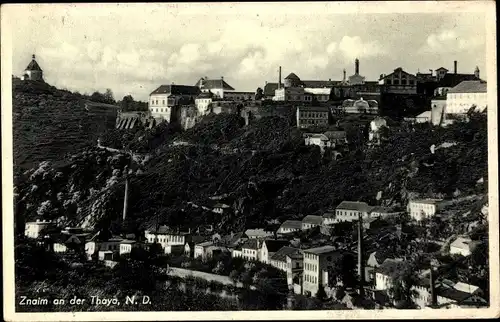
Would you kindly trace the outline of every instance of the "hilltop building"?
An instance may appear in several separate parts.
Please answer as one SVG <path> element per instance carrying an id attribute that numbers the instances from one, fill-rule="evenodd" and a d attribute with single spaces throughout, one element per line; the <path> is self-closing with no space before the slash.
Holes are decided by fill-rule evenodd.
<path id="1" fill-rule="evenodd" d="M 487 85 L 486 81 L 476 80 L 474 81 L 464 81 L 449 90 L 448 91 L 446 97 L 446 114 L 466 114 L 473 106 L 478 111 L 484 111 L 487 107 Z"/>
<path id="2" fill-rule="evenodd" d="M 211 92 L 214 97 L 221 98 L 226 98 L 226 95 L 230 95 L 231 92 L 234 92 L 234 88 L 225 81 L 223 77 L 219 79 L 210 79 L 206 76 L 199 79 L 195 86 L 199 88 L 200 92 L 204 93 Z"/>
<path id="3" fill-rule="evenodd" d="M 21 80 L 42 81 L 43 83 L 43 71 L 35 59 L 35 55 L 33 53 L 31 61 L 24 71 L 24 73 L 22 77 L 21 76 Z"/>
<path id="4" fill-rule="evenodd" d="M 380 77 L 379 82 L 381 93 L 396 94 L 417 94 L 417 78 L 416 76 L 405 71 L 400 67 L 398 67 L 391 73 L 387 75 L 382 74 Z"/>
<path id="5" fill-rule="evenodd" d="M 176 115 L 171 111 L 176 107 L 182 105 L 187 105 L 193 103 L 195 99 L 200 94 L 200 88 L 196 86 L 180 85 L 171 84 L 173 85 L 162 85 L 152 92 L 149 97 L 149 111 L 155 119 L 162 119 L 168 122 L 173 121 L 173 115 Z"/>

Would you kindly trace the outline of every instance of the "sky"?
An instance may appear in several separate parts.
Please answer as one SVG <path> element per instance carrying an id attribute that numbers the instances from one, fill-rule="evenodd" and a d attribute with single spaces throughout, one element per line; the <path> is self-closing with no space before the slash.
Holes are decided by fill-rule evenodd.
<path id="1" fill-rule="evenodd" d="M 405 4 L 405 6 L 350 3 L 352 4 L 324 3 L 265 3 L 153 4 L 11 5 L 7 7 L 12 23 L 12 74 L 21 76 L 33 53 L 44 72 L 45 81 L 57 87 L 87 93 L 111 88 L 117 100 L 130 93 L 136 100 L 147 100 L 148 94 L 162 84 L 176 84 L 193 85 L 203 76 L 218 79 L 222 77 L 238 91 L 254 91 L 268 82 L 277 82 L 279 65 L 284 77 L 293 71 L 303 80 L 341 80 L 343 68 L 348 76 L 354 74 L 354 58 L 360 59 L 360 74 L 373 81 L 399 67 L 411 73 L 424 72 L 442 67 L 453 70 L 453 61 L 458 60 L 458 73 L 472 73 L 477 65 L 481 71 L 481 78 L 486 79 L 486 33 L 485 14 L 479 10 L 462 9 L 458 12 L 443 12 L 434 2 Z"/>

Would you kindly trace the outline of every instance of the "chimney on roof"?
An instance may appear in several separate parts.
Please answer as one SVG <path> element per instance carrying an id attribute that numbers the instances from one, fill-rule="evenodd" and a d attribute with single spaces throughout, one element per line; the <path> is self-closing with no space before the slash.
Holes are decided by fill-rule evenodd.
<path id="1" fill-rule="evenodd" d="M 343 82 L 347 81 L 346 80 L 346 71 L 347 70 L 343 69 Z"/>
<path id="2" fill-rule="evenodd" d="M 457 74 L 457 62 L 455 59 L 454 64 L 454 74 Z"/>
<path id="3" fill-rule="evenodd" d="M 355 73 L 356 75 L 359 74 L 359 60 L 357 57 L 355 60 Z"/>
<path id="4" fill-rule="evenodd" d="M 278 89 L 282 88 L 281 87 L 281 66 L 279 66 L 279 70 L 278 83 Z"/>

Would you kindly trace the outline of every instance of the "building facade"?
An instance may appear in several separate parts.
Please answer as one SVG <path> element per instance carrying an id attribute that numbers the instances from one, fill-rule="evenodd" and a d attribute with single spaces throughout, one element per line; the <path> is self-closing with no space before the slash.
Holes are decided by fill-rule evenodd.
<path id="1" fill-rule="evenodd" d="M 446 101 L 446 114 L 465 114 L 474 106 L 476 107 L 476 111 L 482 111 L 486 110 L 488 102 L 487 99 L 487 83 L 484 81 L 464 81 L 452 88 L 447 92 Z"/>
<path id="2" fill-rule="evenodd" d="M 411 218 L 418 221 L 436 215 L 437 212 L 442 209 L 442 201 L 437 199 L 422 199 L 420 200 L 412 200 L 408 203 L 407 210 Z"/>
<path id="3" fill-rule="evenodd" d="M 302 289 L 303 295 L 315 296 L 318 291 L 320 286 L 325 287 L 328 285 L 328 269 L 333 266 L 334 257 L 340 255 L 333 246 L 324 246 L 308 249 L 303 251 L 303 285 Z"/>
<path id="4" fill-rule="evenodd" d="M 179 85 L 171 84 L 173 85 L 162 85 L 152 92 L 149 97 L 149 106 L 148 106 L 151 116 L 157 119 L 162 119 L 168 122 L 171 122 L 173 114 L 172 110 L 177 106 L 182 105 L 187 105 L 193 103 L 200 93 L 200 88 L 195 86 Z"/>
<path id="5" fill-rule="evenodd" d="M 357 221 L 360 215 L 363 218 L 368 218 L 371 207 L 367 203 L 363 202 L 343 201 L 336 207 L 335 212 L 335 222 L 347 222 Z"/>
<path id="6" fill-rule="evenodd" d="M 300 107 L 297 107 L 296 117 L 297 119 L 297 127 L 302 129 L 303 128 L 307 128 L 315 126 L 328 126 L 329 122 L 330 112 L 329 108 L 320 106 L 304 106 Z"/>
<path id="7" fill-rule="evenodd" d="M 382 93 L 401 94 L 417 94 L 417 77 L 414 75 L 404 71 L 400 66 L 391 73 L 387 75 L 381 75 L 379 82 L 380 87 Z"/>
<path id="8" fill-rule="evenodd" d="M 50 221 L 46 221 L 37 219 L 39 220 L 37 220 L 33 222 L 27 222 L 25 225 L 25 234 L 24 234 L 26 237 L 35 239 L 39 237 L 41 232 L 45 229 L 56 225 Z"/>
<path id="9" fill-rule="evenodd" d="M 226 95 L 232 95 L 229 93 L 234 92 L 234 88 L 225 81 L 223 77 L 219 79 L 210 79 L 207 77 L 203 77 L 194 85 L 199 88 L 201 92 L 210 92 L 217 98 L 221 99 L 226 98 Z"/>
<path id="10" fill-rule="evenodd" d="M 33 53 L 31 61 L 24 71 L 24 73 L 22 77 L 21 78 L 22 80 L 41 81 L 43 82 L 43 71 L 38 64 L 35 59 L 35 55 Z"/>

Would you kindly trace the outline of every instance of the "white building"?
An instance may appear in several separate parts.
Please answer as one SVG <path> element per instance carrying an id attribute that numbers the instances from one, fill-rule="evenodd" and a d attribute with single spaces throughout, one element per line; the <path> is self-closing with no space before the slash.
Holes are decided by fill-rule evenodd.
<path id="1" fill-rule="evenodd" d="M 171 85 L 162 85 L 152 92 L 149 97 L 149 111 L 154 119 L 162 119 L 170 122 L 173 116 L 172 111 L 176 106 L 189 104 L 196 99 L 200 92 L 200 88 L 196 86 L 178 85 L 173 84 Z"/>
<path id="2" fill-rule="evenodd" d="M 382 127 L 387 127 L 387 121 L 384 119 L 380 117 L 376 117 L 375 119 L 370 122 L 369 139 L 371 141 L 380 141 L 380 131 Z"/>
<path id="3" fill-rule="evenodd" d="M 412 200 L 408 203 L 407 210 L 411 218 L 412 218 L 418 221 L 433 216 L 440 210 L 441 210 L 444 204 L 443 200 L 439 199 L 421 199 L 419 200 Z"/>
<path id="4" fill-rule="evenodd" d="M 303 295 L 308 295 L 315 296 L 318 290 L 320 285 L 324 287 L 328 286 L 328 268 L 332 267 L 335 257 L 341 254 L 332 246 L 324 246 L 308 249 L 303 251 L 303 285 L 302 289 Z"/>
<path id="5" fill-rule="evenodd" d="M 123 240 L 120 244 L 119 253 L 120 255 L 129 254 L 132 252 L 132 249 L 137 248 L 142 248 L 144 247 L 142 243 L 132 240 Z"/>
<path id="6" fill-rule="evenodd" d="M 274 235 L 274 232 L 270 231 L 267 231 L 263 229 L 247 229 L 244 234 L 250 239 L 262 239 L 275 236 Z"/>
<path id="7" fill-rule="evenodd" d="M 270 258 L 279 250 L 284 246 L 288 246 L 289 242 L 286 240 L 274 240 L 270 239 L 268 240 L 264 240 L 260 249 L 260 255 L 259 260 L 264 263 L 268 263 L 270 262 Z"/>
<path id="8" fill-rule="evenodd" d="M 302 230 L 307 230 L 316 227 L 321 226 L 323 222 L 323 218 L 320 216 L 310 215 L 308 215 L 304 217 L 302 221 Z"/>
<path id="9" fill-rule="evenodd" d="M 166 246 L 175 245 L 185 245 L 188 240 L 189 234 L 187 233 L 179 232 L 171 230 L 168 226 L 161 226 L 157 229 L 149 229 L 145 231 L 145 237 L 148 243 L 159 243 L 165 253 L 170 249 Z"/>
<path id="10" fill-rule="evenodd" d="M 360 214 L 364 218 L 368 218 L 371 207 L 367 203 L 363 202 L 343 201 L 336 207 L 335 212 L 335 222 L 357 221 Z"/>
<path id="11" fill-rule="evenodd" d="M 27 222 L 25 226 L 25 235 L 26 237 L 35 239 L 39 237 L 41 231 L 52 226 L 56 225 L 50 221 L 46 221 L 37 219 L 36 221 L 32 222 Z"/>
<path id="12" fill-rule="evenodd" d="M 477 111 L 484 111 L 487 107 L 487 82 L 480 80 L 474 81 L 464 81 L 452 88 L 447 92 L 446 107 L 446 114 L 463 114 L 468 112 L 471 107 L 475 106 Z"/>
<path id="13" fill-rule="evenodd" d="M 450 251 L 449 249 L 450 254 L 456 254 L 461 255 L 465 257 L 470 256 L 475 249 L 478 245 L 479 243 L 478 241 L 474 241 L 467 237 L 457 237 L 450 245 Z"/>
<path id="14" fill-rule="evenodd" d="M 277 234 L 288 234 L 293 232 L 300 231 L 302 228 L 302 222 L 297 220 L 286 220 L 286 221 L 282 223 L 280 227 L 277 231 Z"/>
<path id="15" fill-rule="evenodd" d="M 300 249 L 286 246 L 284 246 L 271 256 L 270 260 L 270 264 L 275 267 L 287 273 L 287 283 L 289 287 L 293 286 L 293 276 L 301 272 L 303 268 L 303 255 Z"/>
<path id="16" fill-rule="evenodd" d="M 92 258 L 93 255 L 102 251 L 111 251 L 111 252 L 120 250 L 120 243 L 124 240 L 121 238 L 111 238 L 105 241 L 98 241 L 94 240 L 88 241 L 85 245 L 85 251 L 89 259 L 93 259 Z"/>
<path id="17" fill-rule="evenodd" d="M 26 68 L 22 77 L 21 78 L 22 80 L 43 81 L 43 71 L 38 64 L 35 59 L 35 55 L 33 53 L 32 58 L 32 60 Z"/>
<path id="18" fill-rule="evenodd" d="M 253 260 L 258 261 L 260 260 L 261 250 L 261 244 L 260 240 L 256 239 L 250 239 L 246 241 L 245 241 L 241 247 L 242 257 L 247 260 Z"/>
<path id="19" fill-rule="evenodd" d="M 426 111 L 420 114 L 415 117 L 415 122 L 418 123 L 430 123 L 431 121 L 431 111 Z"/>
<path id="20" fill-rule="evenodd" d="M 211 93 L 206 92 L 204 93 L 199 94 L 195 100 L 195 105 L 199 116 L 200 115 L 201 116 L 209 114 L 211 112 L 210 109 L 213 100 L 212 98 L 213 94 Z"/>
<path id="21" fill-rule="evenodd" d="M 201 92 L 206 93 L 211 92 L 214 96 L 214 98 L 225 98 L 225 94 L 233 92 L 234 88 L 224 81 L 224 78 L 222 77 L 219 79 L 210 79 L 207 77 L 201 77 L 195 85 Z"/>

